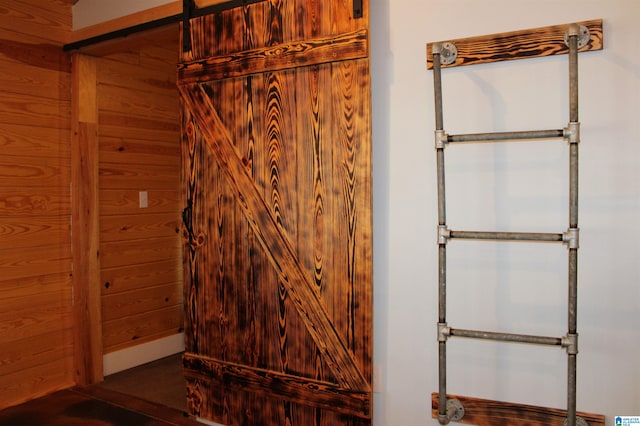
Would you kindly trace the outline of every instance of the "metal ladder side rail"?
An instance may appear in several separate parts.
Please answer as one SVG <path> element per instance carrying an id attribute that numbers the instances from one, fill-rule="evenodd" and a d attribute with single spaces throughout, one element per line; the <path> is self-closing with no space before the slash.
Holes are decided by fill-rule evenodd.
<path id="1" fill-rule="evenodd" d="M 569 48 L 569 124 L 565 129 L 544 131 L 484 133 L 468 135 L 448 135 L 444 132 L 442 101 L 441 56 L 448 60 L 453 56 L 441 43 L 434 44 L 432 51 L 434 76 L 435 128 L 438 189 L 438 322 L 439 396 L 438 419 L 440 424 L 445 425 L 452 421 L 459 421 L 464 415 L 464 408 L 458 400 L 447 400 L 446 385 L 447 362 L 446 351 L 446 340 L 452 336 L 478 338 L 511 342 L 552 345 L 564 347 L 567 351 L 567 413 L 566 426 L 587 425 L 584 420 L 576 416 L 576 379 L 578 344 L 577 321 L 577 251 L 579 247 L 578 238 L 578 145 L 580 138 L 578 115 L 578 59 L 579 37 L 584 34 L 584 28 L 576 24 L 571 24 L 565 36 L 565 40 Z M 451 231 L 447 229 L 446 216 L 444 150 L 447 142 L 500 141 L 516 139 L 548 139 L 550 138 L 562 138 L 568 141 L 570 149 L 569 158 L 569 230 L 563 234 L 525 233 L 502 233 Z M 456 329 L 448 327 L 446 319 L 446 246 L 449 238 L 467 238 L 501 240 L 564 241 L 568 246 L 568 291 L 569 295 L 568 312 L 568 331 L 566 337 L 558 338 Z"/>

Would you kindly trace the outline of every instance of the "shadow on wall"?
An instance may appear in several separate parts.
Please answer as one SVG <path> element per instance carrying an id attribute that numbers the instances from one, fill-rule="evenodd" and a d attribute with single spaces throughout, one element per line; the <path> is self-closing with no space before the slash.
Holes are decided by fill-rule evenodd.
<path id="1" fill-rule="evenodd" d="M 375 394 L 384 393 L 388 345 L 388 309 L 384 303 L 388 300 L 389 286 L 389 246 L 390 166 L 390 87 L 393 81 L 393 65 L 390 38 L 390 8 L 388 2 L 380 2 L 374 7 L 370 5 L 370 28 L 375 29 L 371 34 L 371 56 L 372 102 L 373 190 L 373 222 L 374 244 L 373 250 L 374 280 L 374 366 L 373 385 Z M 374 396 L 374 418 L 377 424 L 385 424 L 386 414 L 384 397 Z"/>

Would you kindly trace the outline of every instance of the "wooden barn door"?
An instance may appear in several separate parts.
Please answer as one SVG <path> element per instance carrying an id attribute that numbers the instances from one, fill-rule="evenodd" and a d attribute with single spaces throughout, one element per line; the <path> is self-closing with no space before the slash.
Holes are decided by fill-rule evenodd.
<path id="1" fill-rule="evenodd" d="M 350 0 L 268 0 L 220 11 L 190 20 L 191 50 L 183 52 L 178 74 L 183 110 L 183 153 L 186 352 L 184 362 L 190 414 L 226 425 L 371 425 L 372 405 L 372 259 L 370 85 L 368 50 L 368 1 Z"/>

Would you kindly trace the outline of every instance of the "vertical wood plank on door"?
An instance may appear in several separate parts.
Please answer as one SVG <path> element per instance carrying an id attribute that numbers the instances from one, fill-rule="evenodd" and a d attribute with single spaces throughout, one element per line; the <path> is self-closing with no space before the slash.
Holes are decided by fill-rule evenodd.
<path id="1" fill-rule="evenodd" d="M 327 131 L 332 125 L 330 103 L 323 94 L 331 93 L 330 64 L 297 69 L 298 78 L 294 87 L 298 98 L 297 106 L 297 117 L 298 137 L 295 146 L 298 157 L 300 183 L 297 189 L 298 231 L 298 256 L 313 280 L 314 289 L 323 301 L 329 300 L 326 296 L 334 291 L 337 283 L 331 274 L 334 257 L 328 254 L 332 246 L 331 231 L 333 224 L 330 219 L 333 206 L 332 194 L 332 143 Z M 334 378 L 324 362 L 321 353 L 310 341 L 304 360 L 308 366 L 307 371 L 313 371 L 315 379 L 335 382 Z M 303 421 L 304 416 L 315 419 L 316 425 L 333 424 L 333 413 L 317 408 L 300 409 L 296 411 L 298 417 L 297 422 Z M 336 317 L 329 312 L 333 322 Z"/>
<path id="2" fill-rule="evenodd" d="M 338 63 L 332 66 L 332 110 L 335 123 L 332 139 L 335 141 L 333 159 L 333 177 L 341 182 L 335 185 L 343 189 L 340 196 L 333 199 L 336 204 L 333 219 L 333 240 L 342 242 L 336 249 L 342 254 L 335 256 L 343 262 L 335 265 L 335 281 L 343 284 L 328 298 L 329 311 L 349 314 L 338 316 L 335 323 L 344 335 L 349 347 L 365 365 L 370 365 L 371 359 L 369 355 L 372 343 L 369 339 L 355 339 L 354 336 L 371 336 L 372 328 L 372 318 L 370 314 L 358 309 L 359 304 L 369 305 L 372 301 L 372 291 L 356 284 L 368 281 L 370 274 L 367 265 L 372 263 L 370 223 L 372 219 L 370 207 L 371 201 L 370 194 L 358 194 L 358 187 L 371 187 L 371 150 L 370 145 L 362 142 L 368 140 L 370 133 L 370 107 L 368 102 L 353 102 L 368 97 L 369 76 L 368 61 L 363 60 Z M 360 312 L 361 317 L 355 316 L 356 311 Z M 371 368 L 365 368 L 369 375 Z"/>

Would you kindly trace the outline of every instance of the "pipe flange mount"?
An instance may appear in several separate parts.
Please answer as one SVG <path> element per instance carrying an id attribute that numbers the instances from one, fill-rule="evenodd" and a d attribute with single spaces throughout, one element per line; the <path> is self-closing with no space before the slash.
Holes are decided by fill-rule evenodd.
<path id="1" fill-rule="evenodd" d="M 464 417 L 465 413 L 464 407 L 460 401 L 456 399 L 447 399 L 446 406 L 447 411 L 450 421 L 459 421 Z"/>
<path id="2" fill-rule="evenodd" d="M 455 62 L 457 58 L 458 54 L 457 48 L 453 43 L 449 42 L 435 43 L 432 52 L 434 54 L 440 54 L 440 63 L 443 65 L 449 65 Z"/>
<path id="3" fill-rule="evenodd" d="M 589 426 L 587 421 L 580 417 L 576 416 L 576 426 Z M 564 426 L 567 426 L 568 424 L 568 419 L 565 419 L 564 424 Z"/>
<path id="4" fill-rule="evenodd" d="M 564 39 L 565 45 L 569 46 L 569 37 L 572 35 L 578 35 L 578 40 L 577 38 L 578 43 L 577 47 L 580 49 L 588 44 L 590 40 L 590 31 L 586 26 L 573 24 L 565 34 Z"/>

